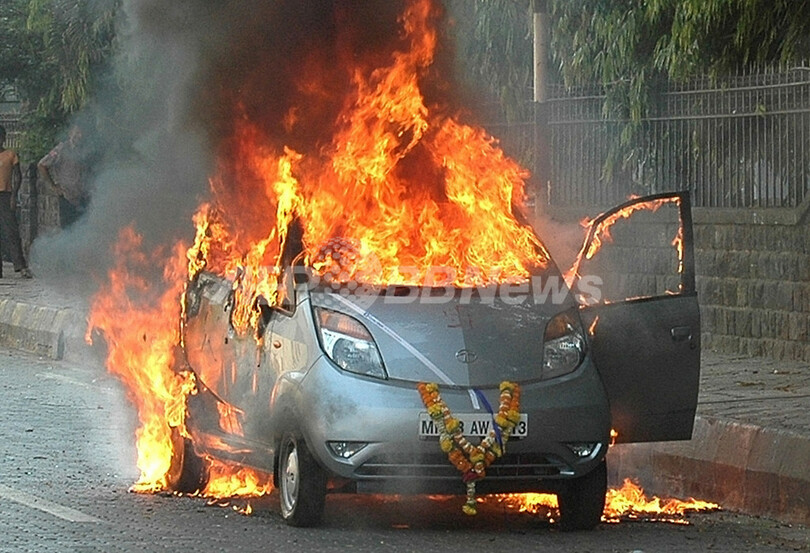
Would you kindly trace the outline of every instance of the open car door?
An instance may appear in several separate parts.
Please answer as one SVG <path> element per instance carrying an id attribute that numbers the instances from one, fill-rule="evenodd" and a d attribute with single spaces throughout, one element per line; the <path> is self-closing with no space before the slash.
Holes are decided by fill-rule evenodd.
<path id="1" fill-rule="evenodd" d="M 698 394 L 700 363 L 700 324 L 695 279 L 691 209 L 688 192 L 662 194 L 635 199 L 601 215 L 593 221 L 575 270 L 580 290 L 587 289 L 581 283 L 588 283 L 592 292 L 581 309 L 583 321 L 590 330 L 591 352 L 609 398 L 613 429 L 618 432 L 616 442 L 632 442 L 686 440 L 691 438 Z"/>

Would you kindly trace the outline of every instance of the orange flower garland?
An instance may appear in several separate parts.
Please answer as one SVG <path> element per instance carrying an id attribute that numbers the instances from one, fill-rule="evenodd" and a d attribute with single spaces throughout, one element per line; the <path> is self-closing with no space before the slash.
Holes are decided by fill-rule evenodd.
<path id="1" fill-rule="evenodd" d="M 493 418 L 500 432 L 500 439 L 495 429 L 490 430 L 487 436 L 476 447 L 463 436 L 459 420 L 454 417 L 441 397 L 437 383 L 419 383 L 417 387 L 424 405 L 439 431 L 439 445 L 450 461 L 462 474 L 462 478 L 467 486 L 467 500 L 462 509 L 465 514 L 472 515 L 477 514 L 475 495 L 475 482 L 486 477 L 486 470 L 495 460 L 503 455 L 506 443 L 519 420 L 520 390 L 518 384 L 506 381 L 500 383 L 500 398 L 498 411 Z"/>

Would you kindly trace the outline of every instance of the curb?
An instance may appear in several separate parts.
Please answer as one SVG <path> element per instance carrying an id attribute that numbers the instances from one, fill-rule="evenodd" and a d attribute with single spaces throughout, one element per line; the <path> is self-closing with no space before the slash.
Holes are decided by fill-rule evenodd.
<path id="1" fill-rule="evenodd" d="M 652 494 L 666 494 L 678 497 L 692 497 L 720 504 L 725 509 L 770 517 L 789 523 L 810 524 L 810 472 L 806 469 L 810 458 L 810 438 L 797 433 L 722 420 L 697 415 L 692 440 L 685 442 L 622 444 L 613 446 L 608 454 L 609 482 L 619 484 L 624 475 L 632 475 L 645 490 Z"/>
<path id="2" fill-rule="evenodd" d="M 0 300 L 0 345 L 29 352 L 38 355 L 58 360 L 64 358 L 66 343 L 66 333 L 79 327 L 81 320 L 72 310 L 37 306 L 12 300 Z"/>

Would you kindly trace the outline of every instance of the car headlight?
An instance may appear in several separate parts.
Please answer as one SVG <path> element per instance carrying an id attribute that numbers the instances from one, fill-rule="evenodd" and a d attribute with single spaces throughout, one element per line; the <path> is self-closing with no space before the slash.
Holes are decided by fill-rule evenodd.
<path id="1" fill-rule="evenodd" d="M 348 372 L 385 379 L 387 375 L 377 346 L 367 328 L 358 320 L 348 315 L 327 309 L 316 307 L 315 314 L 322 345 L 327 356 L 339 367 Z"/>
<path id="2" fill-rule="evenodd" d="M 545 380 L 571 373 L 578 367 L 584 358 L 585 350 L 585 340 L 580 321 L 576 313 L 572 312 L 563 312 L 551 319 L 545 329 L 542 374 L 541 378 Z"/>

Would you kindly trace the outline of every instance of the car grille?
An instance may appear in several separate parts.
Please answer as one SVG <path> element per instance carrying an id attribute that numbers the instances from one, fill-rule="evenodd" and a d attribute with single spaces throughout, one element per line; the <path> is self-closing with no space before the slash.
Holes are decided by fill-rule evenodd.
<path id="1" fill-rule="evenodd" d="M 354 471 L 358 477 L 444 479 L 458 479 L 459 473 L 444 454 L 425 454 L 416 456 L 405 454 L 373 456 Z M 487 470 L 487 479 L 519 479 L 537 477 L 557 476 L 567 467 L 562 461 L 540 454 L 507 454 L 493 463 Z"/>

